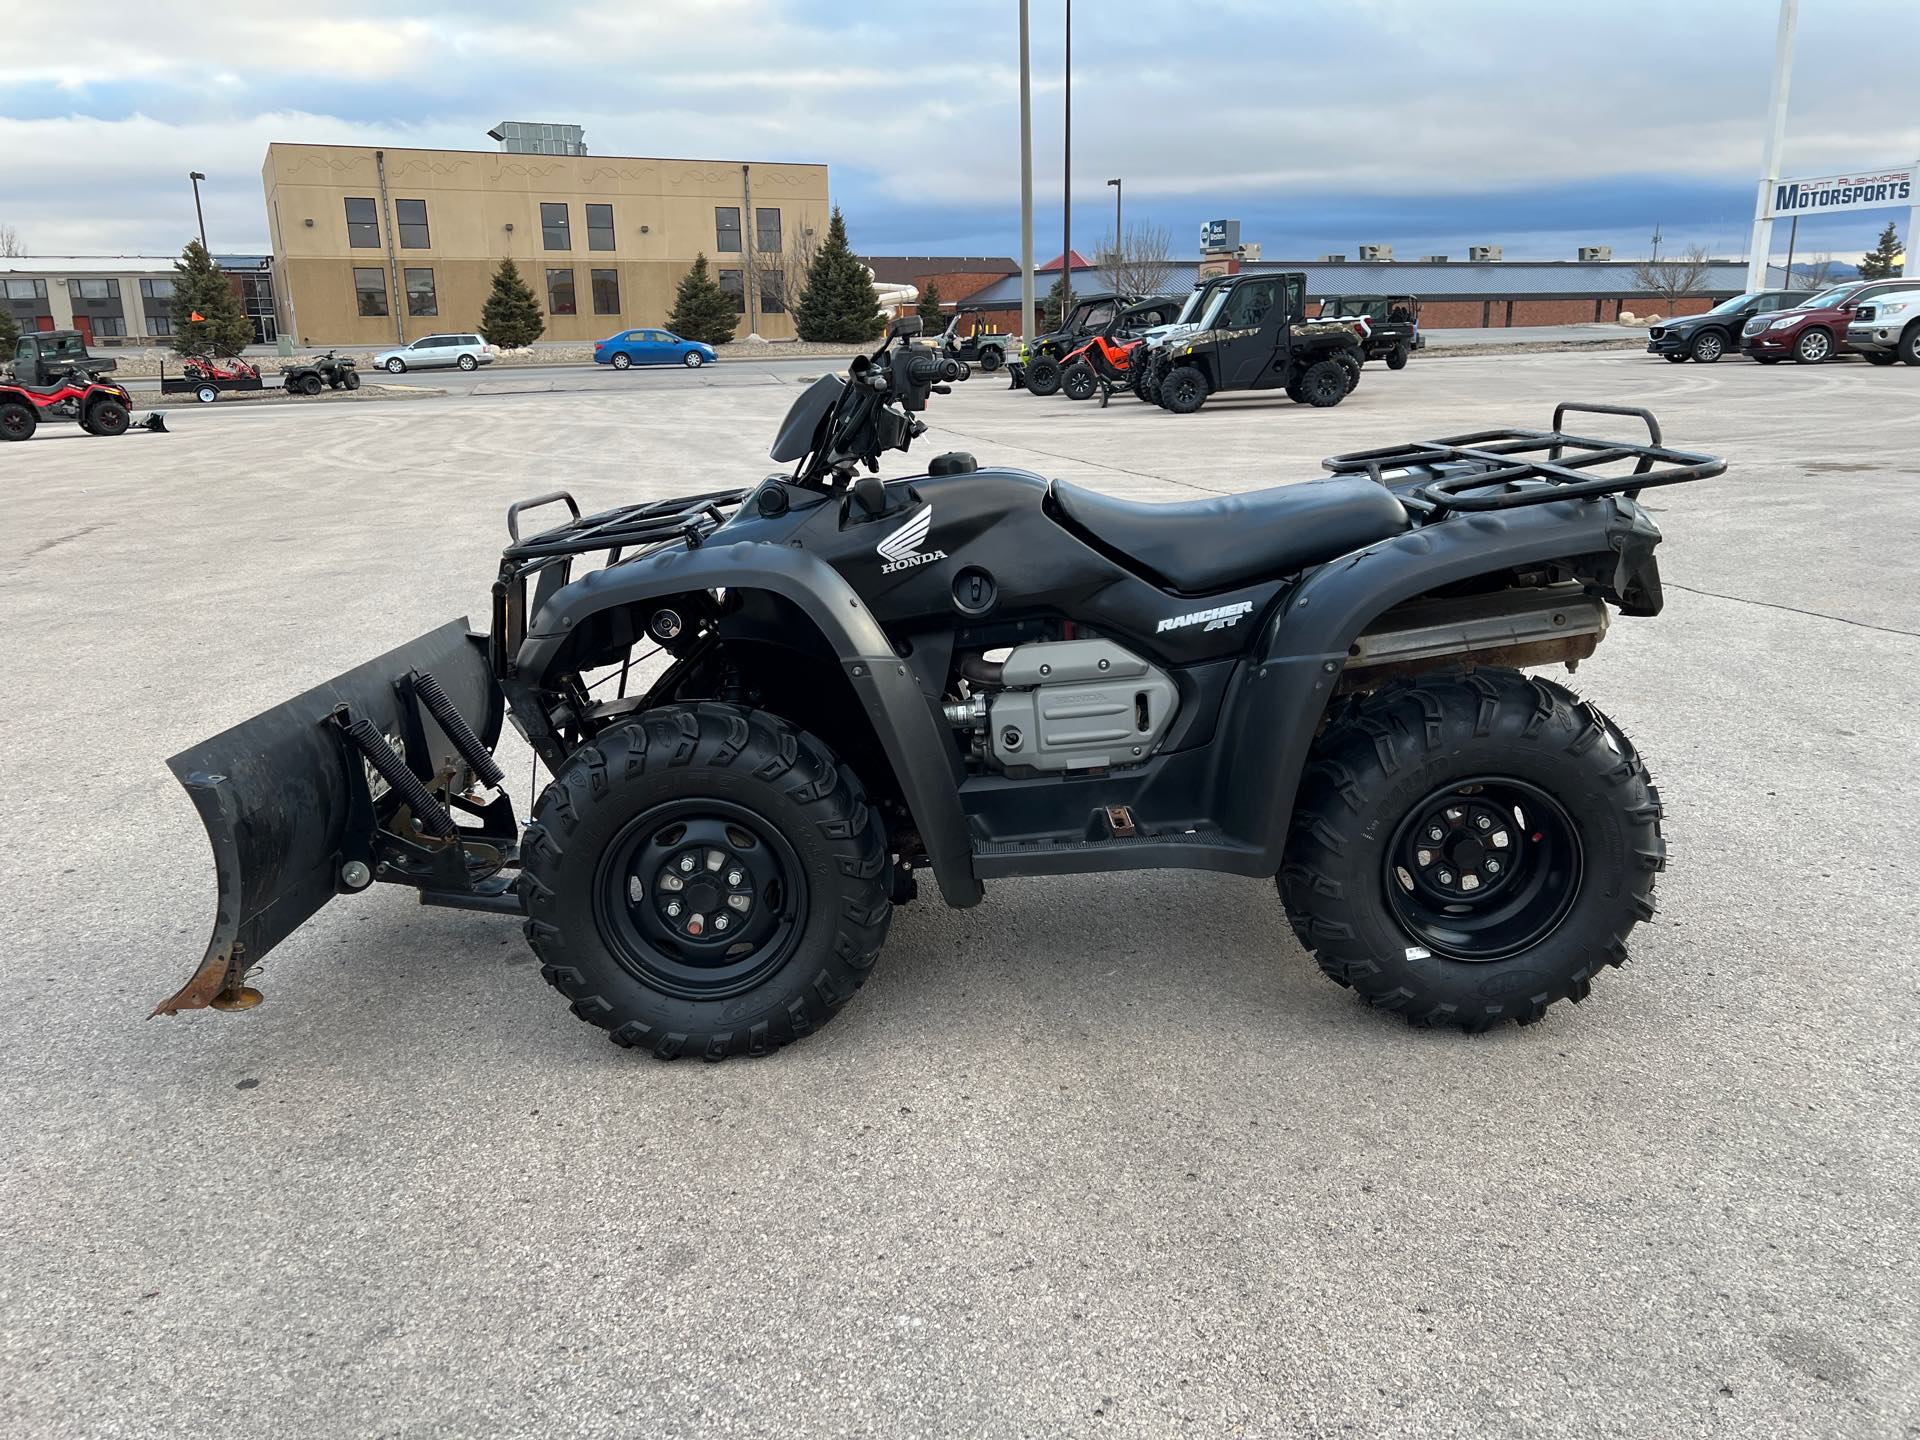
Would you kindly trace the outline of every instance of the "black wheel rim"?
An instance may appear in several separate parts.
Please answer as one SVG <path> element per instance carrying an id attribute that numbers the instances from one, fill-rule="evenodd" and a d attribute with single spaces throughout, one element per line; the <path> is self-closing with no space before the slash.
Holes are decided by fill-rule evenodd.
<path id="1" fill-rule="evenodd" d="M 1470 963 L 1505 959 L 1541 943 L 1565 920 L 1580 890 L 1584 857 L 1578 833 L 1559 802 L 1533 784 L 1508 777 L 1481 777 L 1444 786 L 1415 805 L 1397 828 L 1387 850 L 1383 880 L 1391 910 L 1408 935 L 1433 954 Z"/>
<path id="2" fill-rule="evenodd" d="M 1064 383 L 1068 394 L 1075 398 L 1086 398 L 1091 395 L 1094 388 L 1094 381 L 1090 374 L 1082 375 L 1077 373 L 1067 377 Z"/>
<path id="3" fill-rule="evenodd" d="M 1304 384 L 1310 400 L 1330 400 L 1336 397 L 1343 397 L 1348 387 L 1346 372 L 1337 366 L 1334 370 L 1310 373 Z"/>
<path id="4" fill-rule="evenodd" d="M 780 833 L 748 809 L 717 800 L 697 799 L 660 804 L 626 824 L 602 855 L 593 889 L 596 922 L 618 960 L 644 983 L 667 994 L 690 999 L 719 999 L 749 991 L 786 963 L 801 940 L 807 909 L 806 881 L 796 853 Z"/>
<path id="5" fill-rule="evenodd" d="M 1175 384 L 1173 394 L 1175 402 L 1181 406 L 1192 406 L 1198 402 L 1198 384 L 1190 377 L 1183 377 Z"/>
<path id="6" fill-rule="evenodd" d="M 33 417 L 23 410 L 15 407 L 10 407 L 0 413 L 0 428 L 8 437 L 17 439 L 25 437 L 29 432 Z"/>

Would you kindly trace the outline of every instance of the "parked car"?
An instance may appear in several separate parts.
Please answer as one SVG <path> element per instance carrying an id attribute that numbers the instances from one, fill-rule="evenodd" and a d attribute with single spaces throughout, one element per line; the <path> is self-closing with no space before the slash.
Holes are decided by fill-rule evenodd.
<path id="1" fill-rule="evenodd" d="M 685 339 L 670 331 L 655 327 L 629 330 L 595 343 L 593 359 L 597 364 L 610 364 L 618 369 L 627 369 L 634 365 L 676 364 L 695 369 L 717 359 L 714 348 L 702 342 Z"/>
<path id="2" fill-rule="evenodd" d="M 1920 283 L 1909 277 L 1902 284 L 1906 287 L 1883 293 L 1859 305 L 1846 332 L 1847 344 L 1871 362 L 1884 365 L 1896 359 L 1910 365 L 1920 365 Z"/>
<path id="3" fill-rule="evenodd" d="M 397 375 L 408 370 L 456 366 L 465 371 L 472 371 L 483 365 L 492 363 L 496 357 L 494 348 L 473 333 L 453 333 L 426 336 L 406 346 L 380 352 L 374 356 L 373 365 Z"/>
<path id="4" fill-rule="evenodd" d="M 1790 356 L 1799 363 L 1818 363 L 1849 350 L 1844 334 L 1860 304 L 1870 299 L 1915 286 L 1913 281 L 1898 279 L 1866 280 L 1855 279 L 1836 285 L 1794 309 L 1777 312 L 1763 312 L 1748 320 L 1743 328 L 1743 342 L 1746 353 L 1761 364 L 1775 363 Z M 1876 363 L 1893 363 L 1890 353 Z M 1869 359 L 1875 359 L 1875 352 L 1867 352 Z"/>
<path id="5" fill-rule="evenodd" d="M 1319 314 L 1320 319 L 1366 317 L 1370 323 L 1370 332 L 1364 343 L 1365 359 L 1382 359 L 1390 370 L 1405 368 L 1412 352 L 1425 346 L 1425 337 L 1419 333 L 1418 324 L 1422 306 L 1419 296 L 1362 294 L 1323 298 Z"/>
<path id="6" fill-rule="evenodd" d="M 1789 310 L 1813 297 L 1813 290 L 1759 290 L 1735 296 L 1699 315 L 1677 317 L 1649 330 L 1648 353 L 1660 355 L 1674 364 L 1690 359 L 1704 363 L 1714 363 L 1730 350 L 1736 350 L 1745 323 L 1759 313 Z"/>

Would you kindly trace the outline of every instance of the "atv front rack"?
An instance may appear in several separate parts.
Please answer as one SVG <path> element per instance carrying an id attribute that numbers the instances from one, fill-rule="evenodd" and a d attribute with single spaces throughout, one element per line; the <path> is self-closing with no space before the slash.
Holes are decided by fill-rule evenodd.
<path id="1" fill-rule="evenodd" d="M 1438 519 L 1450 512 L 1481 512 L 1615 494 L 1637 497 L 1641 490 L 1717 476 L 1725 471 L 1725 461 L 1714 456 L 1668 448 L 1654 414 L 1642 408 L 1565 401 L 1555 408 L 1552 431 L 1504 428 L 1343 454 L 1322 461 L 1332 474 L 1364 474 L 1391 490 L 1424 520 Z M 1649 444 L 1571 435 L 1562 428 L 1569 411 L 1636 417 L 1648 427 Z M 1394 472 L 1431 476 L 1412 486 L 1389 482 Z"/>
<path id="2" fill-rule="evenodd" d="M 724 522 L 750 491 L 735 489 L 622 507 L 586 516 L 570 492 L 557 490 L 511 504 L 506 518 L 511 543 L 503 550 L 500 572 L 493 588 L 493 622 L 490 645 L 496 674 L 501 674 L 526 634 L 527 618 L 571 579 L 573 557 L 606 551 L 606 567 L 638 559 L 669 543 L 682 542 L 695 549 Z M 524 513 L 553 504 L 565 504 L 571 516 L 564 524 L 523 538 L 519 524 Z M 539 579 L 530 605 L 526 582 L 537 575 Z"/>

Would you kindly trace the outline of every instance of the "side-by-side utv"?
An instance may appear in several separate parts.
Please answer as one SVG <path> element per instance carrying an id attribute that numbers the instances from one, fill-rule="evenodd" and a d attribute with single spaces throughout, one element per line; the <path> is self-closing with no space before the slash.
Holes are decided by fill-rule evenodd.
<path id="1" fill-rule="evenodd" d="M 195 974 L 159 1011 L 250 1005 L 253 967 L 329 902 L 386 883 L 413 888 L 423 902 L 517 917 L 551 987 L 616 1042 L 664 1056 L 764 1055 L 822 1026 L 856 993 L 923 874 L 950 906 L 972 906 L 1002 877 L 1181 868 L 1269 878 L 1294 936 L 1337 983 L 1416 1024 L 1479 1029 L 1583 998 L 1647 917 L 1665 857 L 1659 797 L 1631 741 L 1603 712 L 1542 672 L 1588 658 L 1617 617 L 1660 613 L 1659 530 L 1636 496 L 1722 472 L 1721 460 L 1667 446 L 1648 412 L 1563 404 L 1546 431 L 1499 427 L 1336 456 L 1322 479 L 1191 502 L 1142 504 L 950 451 L 919 471 L 880 477 L 880 460 L 921 435 L 923 407 L 965 368 L 915 342 L 908 319 L 875 351 L 797 398 L 771 450 L 784 471 L 759 483 L 582 514 L 564 491 L 513 504 L 483 633 L 458 619 L 172 758 L 211 836 L 219 891 L 213 937 Z M 492 750 L 509 718 L 551 777 L 523 828 Z M 1640 440 L 1590 437 L 1567 427 L 1583 411 L 1644 425 Z M 533 530 L 534 511 L 557 506 L 561 523 Z"/>

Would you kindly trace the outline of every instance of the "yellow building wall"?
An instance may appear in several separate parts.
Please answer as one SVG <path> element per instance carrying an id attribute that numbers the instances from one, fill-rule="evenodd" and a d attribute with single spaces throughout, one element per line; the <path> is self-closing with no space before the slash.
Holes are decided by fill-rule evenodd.
<path id="1" fill-rule="evenodd" d="M 665 325 L 675 289 L 700 252 L 714 269 L 748 269 L 746 254 L 718 252 L 715 207 L 741 208 L 743 247 L 756 244 L 755 209 L 778 209 L 784 249 L 806 228 L 824 237 L 828 215 L 828 179 L 825 165 L 768 164 L 732 162 L 273 144 L 262 170 L 283 330 L 303 344 L 390 344 L 434 333 L 475 330 L 499 260 L 511 255 L 545 311 L 549 311 L 548 269 L 573 270 L 577 314 L 548 314 L 544 341 L 591 341 L 637 325 Z M 344 203 L 350 196 L 372 198 L 379 221 L 379 247 L 352 247 Z M 404 270 L 429 267 L 434 273 L 438 314 L 431 317 L 406 315 Z M 394 201 L 425 200 L 430 244 L 425 250 L 401 247 Z M 388 316 L 359 314 L 353 270 L 376 267 L 388 278 Z M 543 246 L 541 202 L 567 205 L 571 249 L 551 252 Z M 619 271 L 620 313 L 594 314 L 591 273 L 595 268 Z M 613 205 L 614 249 L 589 250 L 586 204 Z M 791 313 L 762 313 L 756 304 L 756 332 L 771 340 L 794 335 Z M 785 271 L 784 255 L 755 252 L 755 269 Z M 751 185 L 751 209 L 742 194 Z"/>

